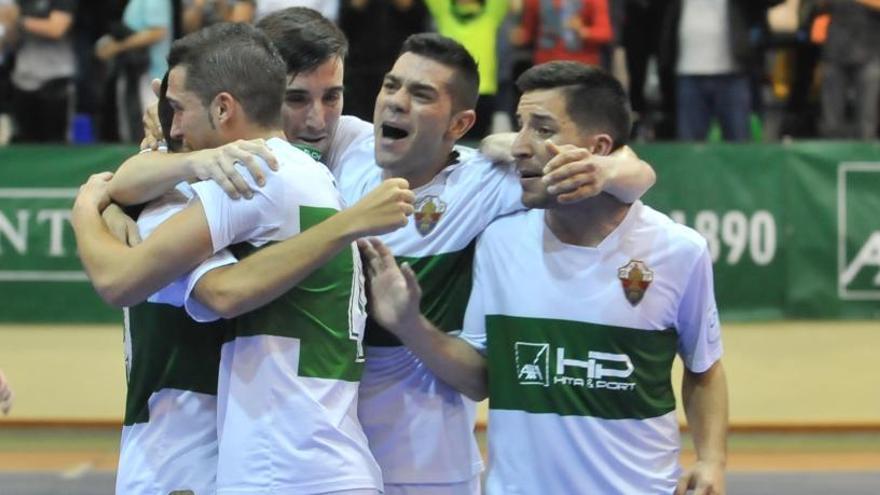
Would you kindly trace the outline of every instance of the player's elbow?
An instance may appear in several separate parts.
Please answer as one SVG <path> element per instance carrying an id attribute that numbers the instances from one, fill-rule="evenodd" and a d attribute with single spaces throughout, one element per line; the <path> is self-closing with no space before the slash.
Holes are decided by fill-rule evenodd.
<path id="1" fill-rule="evenodd" d="M 131 306 L 138 304 L 144 299 L 133 287 L 116 277 L 104 277 L 102 278 L 93 278 L 92 282 L 97 293 L 107 304 L 119 308 Z"/>
<path id="2" fill-rule="evenodd" d="M 248 311 L 246 301 L 241 292 L 233 288 L 221 287 L 206 287 L 197 289 L 195 294 L 200 303 L 204 305 L 220 318 L 229 319 L 242 315 Z"/>

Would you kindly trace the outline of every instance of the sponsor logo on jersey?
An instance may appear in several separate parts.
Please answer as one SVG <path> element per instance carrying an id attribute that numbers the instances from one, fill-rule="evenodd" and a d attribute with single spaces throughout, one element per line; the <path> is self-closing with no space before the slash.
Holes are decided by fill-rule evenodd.
<path id="1" fill-rule="evenodd" d="M 414 215 L 416 228 L 420 235 L 425 236 L 433 231 L 446 209 L 446 204 L 440 200 L 438 196 L 430 195 L 422 198 L 418 199 L 415 205 L 415 211 Z"/>
<path id="2" fill-rule="evenodd" d="M 586 352 L 586 360 L 576 358 L 563 347 L 556 347 L 555 352 L 554 368 L 550 368 L 552 350 L 549 343 L 516 342 L 514 345 L 517 379 L 521 385 L 540 385 L 546 387 L 553 385 L 563 385 L 583 387 L 591 389 L 603 389 L 621 391 L 633 391 L 637 384 L 626 380 L 634 372 L 635 368 L 628 354 L 591 351 Z"/>
<path id="3" fill-rule="evenodd" d="M 520 384 L 527 385 L 539 385 L 548 386 L 550 373 L 549 366 L 549 344 L 541 344 L 521 342 L 516 342 L 514 348 L 517 373 L 517 378 Z"/>
<path id="4" fill-rule="evenodd" d="M 618 269 L 618 277 L 621 281 L 625 297 L 633 307 L 643 299 L 645 293 L 653 280 L 653 273 L 644 262 L 637 260 L 631 260 L 628 264 Z"/>

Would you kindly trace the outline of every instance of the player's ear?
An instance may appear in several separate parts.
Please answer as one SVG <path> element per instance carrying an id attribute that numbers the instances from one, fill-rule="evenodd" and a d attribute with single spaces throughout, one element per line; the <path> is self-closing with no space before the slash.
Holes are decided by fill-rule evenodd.
<path id="1" fill-rule="evenodd" d="M 214 119 L 221 124 L 227 123 L 232 119 L 236 117 L 237 113 L 241 110 L 239 102 L 228 92 L 220 92 L 213 99 L 210 110 Z"/>
<path id="2" fill-rule="evenodd" d="M 467 109 L 459 112 L 453 115 L 447 133 L 450 138 L 454 141 L 457 141 L 463 137 L 473 126 L 476 120 L 476 112 L 472 109 Z"/>
<path id="3" fill-rule="evenodd" d="M 608 134 L 603 133 L 592 136 L 593 143 L 589 147 L 592 154 L 599 155 L 607 155 L 611 153 L 613 149 L 613 138 Z"/>

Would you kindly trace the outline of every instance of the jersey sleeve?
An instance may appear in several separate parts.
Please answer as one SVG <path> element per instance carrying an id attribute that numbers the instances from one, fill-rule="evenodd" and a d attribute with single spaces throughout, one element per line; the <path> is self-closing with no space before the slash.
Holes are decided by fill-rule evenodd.
<path id="1" fill-rule="evenodd" d="M 709 369 L 721 356 L 723 352 L 720 323 L 714 294 L 711 256 L 707 247 L 703 246 L 702 251 L 693 268 L 678 309 L 676 326 L 679 334 L 678 351 L 687 369 L 696 373 L 701 373 Z"/>
<path id="2" fill-rule="evenodd" d="M 201 201 L 210 231 L 213 247 L 215 253 L 230 245 L 263 237 L 278 229 L 286 202 L 283 180 L 277 177 L 268 167 L 265 161 L 258 158 L 267 178 L 266 183 L 263 187 L 257 186 L 250 174 L 242 165 L 236 165 L 239 172 L 254 193 L 252 199 L 231 199 L 219 185 L 211 181 L 202 181 L 192 185 L 194 192 Z"/>
<path id="3" fill-rule="evenodd" d="M 514 166 L 510 163 L 494 163 L 487 169 L 483 182 L 482 194 L 488 195 L 488 212 L 491 216 L 490 221 L 498 217 L 526 209 L 522 201 L 522 189 Z"/>
<path id="4" fill-rule="evenodd" d="M 373 124 L 353 116 L 342 116 L 340 119 L 332 139 L 325 164 L 331 172 L 338 177 L 336 173 L 349 151 L 351 151 L 354 144 L 373 134 Z"/>
<path id="5" fill-rule="evenodd" d="M 483 275 L 482 259 L 481 252 L 482 236 L 477 240 L 473 271 L 473 283 L 464 318 L 462 331 L 459 335 L 460 338 L 468 343 L 484 356 L 487 351 L 487 342 L 485 322 L 486 320 L 485 309 L 483 300 L 486 286 Z"/>
<path id="6" fill-rule="evenodd" d="M 210 271 L 216 268 L 233 264 L 238 261 L 229 250 L 224 249 L 216 253 L 211 257 L 204 261 L 197 267 L 193 271 L 189 273 L 185 281 L 184 294 L 184 307 L 187 313 L 194 321 L 201 322 L 208 322 L 216 320 L 220 318 L 214 311 L 200 302 L 193 293 L 196 286 L 202 277 Z"/>

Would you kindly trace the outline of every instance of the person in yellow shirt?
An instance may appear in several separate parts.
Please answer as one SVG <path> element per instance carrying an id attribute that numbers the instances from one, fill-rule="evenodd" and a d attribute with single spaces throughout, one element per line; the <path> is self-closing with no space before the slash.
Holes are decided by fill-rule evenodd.
<path id="1" fill-rule="evenodd" d="M 424 0 L 436 23 L 439 33 L 456 40 L 463 45 L 477 62 L 480 77 L 479 98 L 476 106 L 477 120 L 464 139 L 479 139 L 487 135 L 495 107 L 495 96 L 498 90 L 496 36 L 507 12 L 508 0 Z"/>

